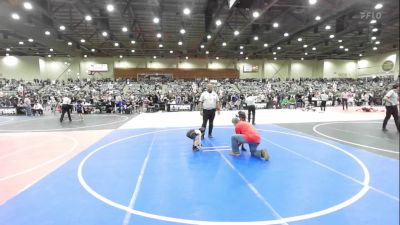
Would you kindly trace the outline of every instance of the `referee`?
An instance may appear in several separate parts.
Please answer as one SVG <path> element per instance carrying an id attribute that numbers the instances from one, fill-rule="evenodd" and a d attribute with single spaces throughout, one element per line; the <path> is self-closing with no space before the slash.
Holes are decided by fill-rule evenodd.
<path id="1" fill-rule="evenodd" d="M 398 98 L 399 88 L 398 84 L 395 84 L 389 92 L 385 95 L 383 99 L 386 110 L 386 115 L 383 122 L 382 129 L 383 131 L 387 131 L 386 127 L 389 120 L 391 116 L 393 116 L 395 124 L 397 128 L 397 131 L 400 132 L 400 129 L 398 113 Z"/>
<path id="2" fill-rule="evenodd" d="M 60 122 L 63 122 L 64 116 L 66 112 L 67 114 L 70 122 L 72 121 L 71 117 L 70 112 L 71 99 L 67 96 L 66 95 L 63 99 L 62 97 L 62 113 L 60 118 Z"/>
<path id="3" fill-rule="evenodd" d="M 250 124 L 250 120 L 252 117 L 252 124 L 255 125 L 255 112 L 256 110 L 255 103 L 257 96 L 253 95 L 248 96 L 246 99 L 245 99 L 248 110 L 248 121 Z"/>
<path id="4" fill-rule="evenodd" d="M 209 122 L 208 137 L 213 139 L 212 132 L 213 126 L 213 122 L 215 117 L 215 113 L 217 110 L 219 114 L 220 108 L 220 102 L 217 94 L 213 91 L 213 87 L 212 83 L 207 85 L 207 90 L 202 93 L 199 100 L 199 106 L 200 114 L 202 115 L 203 119 L 202 128 L 206 129 L 207 123 L 208 120 Z M 202 139 L 204 139 L 204 133 L 202 133 Z"/>

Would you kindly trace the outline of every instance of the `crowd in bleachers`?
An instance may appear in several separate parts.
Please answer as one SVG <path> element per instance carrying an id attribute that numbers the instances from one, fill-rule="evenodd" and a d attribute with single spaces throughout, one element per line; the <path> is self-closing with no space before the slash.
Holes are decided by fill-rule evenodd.
<path id="1" fill-rule="evenodd" d="M 199 96 L 204 90 L 207 83 L 213 83 L 215 92 L 219 95 L 223 110 L 240 109 L 246 106 L 245 101 L 247 96 L 255 96 L 256 102 L 266 108 L 278 108 L 303 107 L 307 104 L 312 103 L 316 105 L 322 93 L 328 94 L 331 105 L 336 105 L 340 103 L 344 91 L 349 98 L 349 103 L 355 105 L 367 104 L 372 105 L 379 105 L 390 84 L 394 82 L 393 77 L 377 77 L 373 78 L 353 79 L 303 79 L 297 80 L 291 79 L 281 80 L 280 78 L 261 81 L 257 80 L 205 80 L 185 81 L 181 80 L 163 81 L 147 81 L 113 80 L 109 79 L 99 80 L 59 80 L 55 81 L 45 80 L 37 80 L 29 81 L 9 79 L 0 79 L 0 107 L 17 107 L 23 110 L 28 114 L 33 113 L 41 114 L 46 110 L 50 110 L 54 113 L 59 110 L 62 97 L 69 96 L 74 104 L 81 102 L 85 113 L 102 112 L 112 113 L 114 112 L 127 113 L 149 111 L 167 110 L 168 105 L 190 105 L 190 110 L 197 110 Z M 31 109 L 26 108 L 29 103 Z"/>

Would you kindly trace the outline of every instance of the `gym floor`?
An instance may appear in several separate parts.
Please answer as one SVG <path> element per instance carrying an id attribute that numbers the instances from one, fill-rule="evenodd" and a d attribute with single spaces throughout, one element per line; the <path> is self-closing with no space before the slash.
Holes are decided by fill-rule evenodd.
<path id="1" fill-rule="evenodd" d="M 256 116 L 256 127 L 262 135 L 261 148 L 267 148 L 270 154 L 270 161 L 263 161 L 250 157 L 248 151 L 237 157 L 229 156 L 230 136 L 234 131 L 230 121 L 236 112 L 223 112 L 215 118 L 214 138 L 203 140 L 204 150 L 195 153 L 191 152 L 191 141 L 184 136 L 189 128 L 197 128 L 202 121 L 198 112 L 150 113 L 127 117 L 123 115 L 99 115 L 87 116 L 84 121 L 79 121 L 75 115 L 71 123 L 66 120 L 60 125 L 57 116 L 50 115 L 38 118 L 14 117 L 0 117 L 0 224 L 14 225 L 73 224 L 142 224 L 282 224 L 305 225 L 329 224 L 376 225 L 399 225 L 399 136 L 391 119 L 388 125 L 389 132 L 381 132 L 381 123 L 384 116 L 383 110 L 368 113 L 358 111 L 354 108 L 344 112 L 339 108 L 328 108 L 326 112 L 304 112 L 300 110 L 258 110 Z"/>

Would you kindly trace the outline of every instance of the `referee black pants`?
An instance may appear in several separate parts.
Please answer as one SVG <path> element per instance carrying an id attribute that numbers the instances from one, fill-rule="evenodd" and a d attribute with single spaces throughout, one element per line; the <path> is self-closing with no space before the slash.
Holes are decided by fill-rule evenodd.
<path id="1" fill-rule="evenodd" d="M 63 104 L 62 107 L 62 113 L 60 118 L 60 122 L 62 122 L 64 117 L 65 113 L 67 113 L 69 120 L 70 121 L 72 121 L 70 113 L 70 109 L 69 105 L 65 104 Z"/>
<path id="2" fill-rule="evenodd" d="M 255 122 L 255 109 L 256 111 L 255 105 L 248 105 L 248 121 L 250 124 L 250 119 L 252 118 L 252 123 L 254 126 Z M 252 116 L 251 115 L 252 113 Z"/>
<path id="3" fill-rule="evenodd" d="M 393 116 L 395 123 L 396 126 L 398 131 L 400 132 L 399 121 L 398 113 L 398 109 L 397 106 L 386 106 L 386 115 L 383 122 L 383 129 L 386 129 L 387 123 L 391 116 Z"/>
<path id="4" fill-rule="evenodd" d="M 213 122 L 215 117 L 216 109 L 206 110 L 208 109 L 203 109 L 203 120 L 202 127 L 205 129 L 207 125 L 207 121 L 209 121 L 209 127 L 208 134 L 210 135 L 212 134 L 213 126 Z"/>
<path id="5" fill-rule="evenodd" d="M 325 111 L 326 107 L 326 101 L 321 101 L 321 106 L 320 104 L 321 111 Z"/>

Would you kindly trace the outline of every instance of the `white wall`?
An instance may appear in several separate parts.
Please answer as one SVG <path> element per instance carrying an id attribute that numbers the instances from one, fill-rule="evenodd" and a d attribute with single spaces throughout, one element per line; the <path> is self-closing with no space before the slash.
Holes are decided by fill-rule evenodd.
<path id="1" fill-rule="evenodd" d="M 114 62 L 116 62 L 121 59 L 117 58 L 110 58 L 102 57 L 104 58 L 97 57 L 99 58 L 82 58 L 80 62 L 80 77 L 83 78 L 92 78 L 99 79 L 110 78 L 114 78 Z M 93 76 L 89 76 L 87 75 L 91 64 L 107 64 L 108 66 L 108 71 L 106 72 L 101 72 L 95 74 L 97 75 Z"/>
<path id="2" fill-rule="evenodd" d="M 240 76 L 240 78 L 245 79 L 249 78 L 258 79 L 263 79 L 264 71 L 264 60 L 252 60 L 248 59 L 250 60 L 242 60 L 237 62 L 236 69 L 239 70 Z M 243 68 L 246 64 L 253 65 L 257 65 L 259 70 L 256 72 L 248 73 L 250 72 L 243 72 Z"/>
<path id="3" fill-rule="evenodd" d="M 40 75 L 39 60 L 38 62 L 39 57 L 33 56 L 20 56 L 16 57 L 12 56 L 0 57 L 0 78 L 8 78 L 21 79 L 32 80 L 36 78 L 40 79 Z"/>
<path id="4" fill-rule="evenodd" d="M 177 68 L 179 63 L 179 62 L 178 58 L 164 58 L 162 59 L 149 59 L 147 62 L 147 68 L 152 68 L 156 69 L 165 68 Z"/>
<path id="5" fill-rule="evenodd" d="M 301 77 L 323 78 L 344 77 L 356 77 L 366 75 L 386 74 L 382 69 L 382 64 L 387 60 L 393 61 L 395 65 L 393 69 L 390 73 L 395 75 L 396 79 L 399 72 L 399 52 L 392 52 L 369 57 L 365 57 L 358 61 L 348 60 L 272 60 L 242 60 L 238 61 L 231 59 L 217 59 L 195 58 L 191 59 L 165 58 L 157 59 L 149 58 L 127 57 L 121 59 L 108 57 L 88 58 L 68 58 L 58 57 L 46 58 L 34 56 L 0 57 L 0 77 L 31 80 L 35 78 L 42 79 L 49 79 L 86 78 L 93 78 L 97 79 L 114 77 L 114 68 L 172 68 L 193 69 L 197 68 L 210 69 L 238 69 L 241 79 L 250 78 L 260 79 L 267 78 L 293 78 L 297 79 Z M 107 64 L 109 71 L 100 73 L 95 76 L 88 76 L 87 72 L 91 64 Z M 252 73 L 243 73 L 243 67 L 244 64 L 257 65 L 260 71 Z"/>
<path id="6" fill-rule="evenodd" d="M 146 68 L 147 64 L 147 59 L 145 58 L 125 58 L 121 59 L 117 58 L 114 63 L 114 67 L 117 68 Z"/>
<path id="7" fill-rule="evenodd" d="M 324 60 L 323 73 L 323 77 L 326 78 L 333 78 L 337 77 L 342 78 L 348 78 L 355 77 L 356 73 L 356 69 L 357 65 L 356 61 L 350 60 Z"/>
<path id="8" fill-rule="evenodd" d="M 364 57 L 357 61 L 357 68 L 356 75 L 359 76 L 371 75 L 384 74 L 394 74 L 396 78 L 397 77 L 399 69 L 399 63 L 398 57 L 399 59 L 399 53 L 397 52 L 390 52 L 392 53 L 387 53 L 379 55 L 367 57 Z M 382 69 L 382 64 L 386 61 L 392 61 L 394 65 L 393 69 L 387 72 Z"/>
<path id="9" fill-rule="evenodd" d="M 57 57 L 53 57 L 51 58 L 39 58 L 40 75 L 41 79 L 48 79 L 55 80 L 58 78 L 62 79 L 66 79 L 70 78 L 75 79 L 79 77 L 80 75 L 80 59 L 78 58 L 67 58 Z"/>
<path id="10" fill-rule="evenodd" d="M 264 64 L 264 78 L 268 79 L 269 78 L 285 78 L 289 77 L 289 68 L 290 62 L 286 60 L 266 60 Z"/>

